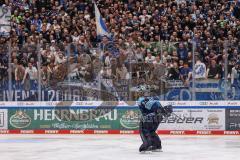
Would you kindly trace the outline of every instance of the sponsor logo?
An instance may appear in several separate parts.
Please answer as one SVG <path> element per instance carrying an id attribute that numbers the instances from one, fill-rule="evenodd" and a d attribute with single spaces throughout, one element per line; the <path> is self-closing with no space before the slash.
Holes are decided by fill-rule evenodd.
<path id="1" fill-rule="evenodd" d="M 124 127 L 128 129 L 134 129 L 138 128 L 139 124 L 139 117 L 138 112 L 136 112 L 132 110 L 128 110 L 128 112 L 127 110 L 123 116 L 122 114 L 122 117 L 120 119 L 120 124 Z"/>
<path id="2" fill-rule="evenodd" d="M 84 134 L 84 131 L 82 130 L 70 130 L 70 134 Z"/>
<path id="3" fill-rule="evenodd" d="M 94 134 L 108 134 L 108 130 L 94 130 Z"/>
<path id="4" fill-rule="evenodd" d="M 184 124 L 182 123 L 189 124 L 198 124 L 196 123 L 201 124 L 203 123 L 203 119 L 205 118 L 201 117 L 187 117 L 178 115 L 178 117 L 172 116 L 168 118 L 164 118 L 161 122 L 162 123 L 171 123 Z"/>
<path id="5" fill-rule="evenodd" d="M 26 112 L 25 112 L 21 110 L 17 111 L 16 112 L 16 113 L 10 117 L 10 123 L 13 127 L 18 128 L 24 128 L 28 127 L 31 123 L 31 119 L 30 116 L 27 115 Z"/>
<path id="6" fill-rule="evenodd" d="M 59 132 L 59 130 L 45 130 L 45 133 L 48 134 L 58 134 Z"/>
<path id="7" fill-rule="evenodd" d="M 113 120 L 117 120 L 117 111 L 116 109 L 112 110 L 114 109 L 61 109 L 59 106 L 59 109 L 52 110 L 48 109 L 34 109 L 34 120 L 47 121 L 57 120 L 60 121 L 83 121 L 94 120 L 99 121 L 103 119 L 113 121 Z"/>
<path id="8" fill-rule="evenodd" d="M 33 106 L 35 104 L 32 102 L 26 102 L 25 104 L 28 106 Z"/>
<path id="9" fill-rule="evenodd" d="M 231 118 L 236 117 L 240 117 L 240 110 L 230 110 L 229 113 L 230 111 L 230 116 Z"/>
<path id="10" fill-rule="evenodd" d="M 239 135 L 240 134 L 239 131 L 224 131 L 224 134 L 227 135 Z"/>
<path id="11" fill-rule="evenodd" d="M 211 133 L 211 131 L 197 131 L 197 134 L 200 135 L 210 135 Z"/>
<path id="12" fill-rule="evenodd" d="M 233 102 L 231 101 L 226 103 L 229 105 L 233 105 L 234 106 L 239 104 L 237 102 Z"/>
<path id="13" fill-rule="evenodd" d="M 177 135 L 181 135 L 185 134 L 185 131 L 170 131 L 170 134 Z"/>
<path id="14" fill-rule="evenodd" d="M 33 134 L 34 132 L 34 130 L 21 130 L 20 133 L 23 134 Z"/>
<path id="15" fill-rule="evenodd" d="M 0 129 L 7 129 L 8 127 L 8 113 L 7 109 L 0 109 Z"/>
<path id="16" fill-rule="evenodd" d="M 211 113 L 208 117 L 208 123 L 209 125 L 213 124 L 217 124 L 215 125 L 219 124 L 219 118 L 217 114 L 212 113 L 212 115 Z"/>
<path id="17" fill-rule="evenodd" d="M 238 122 L 233 122 L 229 123 L 229 128 L 232 129 L 240 129 L 240 122 L 236 123 Z"/>
<path id="18" fill-rule="evenodd" d="M 175 104 L 178 105 L 182 106 L 186 105 L 186 102 L 183 102 L 179 101 Z"/>
<path id="19" fill-rule="evenodd" d="M 200 105 L 208 105 L 208 102 L 199 102 Z"/>
<path id="20" fill-rule="evenodd" d="M 0 130 L 0 134 L 9 134 L 9 130 Z"/>
<path id="21" fill-rule="evenodd" d="M 208 114 L 207 122 L 205 126 L 204 124 L 205 129 L 210 130 L 217 130 L 223 128 L 223 125 L 220 120 L 220 116 L 219 118 L 220 115 L 215 113 L 210 113 L 212 114 Z"/>
<path id="22" fill-rule="evenodd" d="M 120 134 L 134 134 L 134 131 L 122 130 L 120 130 Z"/>
<path id="23" fill-rule="evenodd" d="M 238 109 L 227 109 L 226 114 L 227 112 L 226 117 L 226 124 L 227 130 L 239 130 L 240 128 L 240 110 Z"/>
<path id="24" fill-rule="evenodd" d="M 4 127 L 5 126 L 4 123 L 4 112 L 0 112 L 0 127 Z"/>
<path id="25" fill-rule="evenodd" d="M 209 102 L 209 105 L 219 105 L 218 102 Z"/>
<path id="26" fill-rule="evenodd" d="M 171 105 L 175 105 L 177 103 L 173 102 L 169 102 L 166 104 Z"/>

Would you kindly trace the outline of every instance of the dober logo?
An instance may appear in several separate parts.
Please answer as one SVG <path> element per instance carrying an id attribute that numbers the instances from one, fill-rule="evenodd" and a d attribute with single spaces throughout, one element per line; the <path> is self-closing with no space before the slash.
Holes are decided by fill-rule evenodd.
<path id="1" fill-rule="evenodd" d="M 20 111 L 16 111 L 16 113 L 10 117 L 10 123 L 13 127 L 18 128 L 24 128 L 28 127 L 31 123 L 31 119 L 24 111 L 18 110 Z"/>
<path id="2" fill-rule="evenodd" d="M 138 128 L 139 124 L 139 118 L 138 113 L 133 111 L 134 110 L 128 110 L 130 111 L 126 111 L 124 115 L 122 115 L 122 117 L 120 119 L 120 124 L 124 127 L 128 129 L 134 129 Z"/>

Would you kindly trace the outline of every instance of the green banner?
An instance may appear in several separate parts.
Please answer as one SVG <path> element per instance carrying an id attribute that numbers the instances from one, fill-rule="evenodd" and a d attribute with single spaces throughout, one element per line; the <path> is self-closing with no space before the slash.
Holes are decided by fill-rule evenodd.
<path id="1" fill-rule="evenodd" d="M 52 129 L 57 130 L 55 129 L 70 130 L 81 130 L 85 129 L 92 130 L 127 130 L 138 129 L 140 112 L 136 109 L 76 109 L 48 109 L 40 108 L 38 109 L 9 109 L 8 113 L 9 121 L 9 129 L 24 129 L 28 130 L 39 129 Z"/>

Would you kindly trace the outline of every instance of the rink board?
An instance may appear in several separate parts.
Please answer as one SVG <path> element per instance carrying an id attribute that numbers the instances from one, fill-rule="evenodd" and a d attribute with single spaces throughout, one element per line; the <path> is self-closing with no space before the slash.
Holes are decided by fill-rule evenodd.
<path id="1" fill-rule="evenodd" d="M 135 102 L 103 102 L 99 101 L 85 102 L 78 102 L 73 102 L 0 102 L 0 134 L 139 134 L 138 132 L 139 120 L 141 115 Z M 158 134 L 181 135 L 240 135 L 240 102 L 236 101 L 226 101 L 222 102 L 216 101 L 207 101 L 203 102 L 199 101 L 189 101 L 169 102 L 163 101 L 162 105 L 172 104 L 174 107 L 174 114 L 167 119 L 163 120 L 158 129 Z"/>
<path id="2" fill-rule="evenodd" d="M 7 130 L 3 129 L 5 130 L 0 130 L 0 134 L 139 134 L 139 131 L 137 130 L 127 130 L 129 131 L 121 130 Z M 193 130 L 158 130 L 157 133 L 163 135 L 234 135 L 239 136 L 240 134 L 240 130 L 232 131 L 215 131 Z"/>

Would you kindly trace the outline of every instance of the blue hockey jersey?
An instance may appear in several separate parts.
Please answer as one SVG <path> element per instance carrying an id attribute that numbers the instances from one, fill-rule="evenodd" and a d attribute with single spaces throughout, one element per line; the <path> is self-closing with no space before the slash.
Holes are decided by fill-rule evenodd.
<path id="1" fill-rule="evenodd" d="M 158 110 L 162 108 L 162 106 L 159 101 L 158 99 L 152 98 L 148 98 L 140 97 L 138 101 L 138 105 L 140 110 L 143 115 L 149 114 L 150 113 L 154 113 L 158 111 Z"/>

